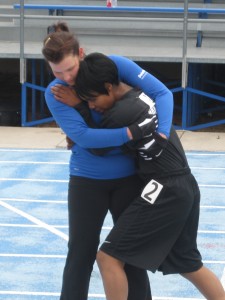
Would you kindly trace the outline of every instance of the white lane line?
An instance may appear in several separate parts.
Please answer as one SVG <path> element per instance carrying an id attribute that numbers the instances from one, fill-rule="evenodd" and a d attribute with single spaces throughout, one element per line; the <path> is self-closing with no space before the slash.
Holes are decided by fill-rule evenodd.
<path id="1" fill-rule="evenodd" d="M 52 179 L 54 180 L 42 179 L 34 179 L 18 178 L 0 178 L 0 182 L 1 180 L 4 181 L 25 181 L 42 182 L 68 182 L 68 180 L 56 180 Z M 225 185 L 216 185 L 202 184 L 198 184 L 200 188 L 201 187 L 208 187 L 212 188 L 210 187 L 221 188 L 225 188 Z"/>
<path id="2" fill-rule="evenodd" d="M 66 258 L 66 255 L 52 255 L 36 254 L 12 254 L 4 253 L 0 253 L 0 257 L 18 257 L 35 258 Z"/>
<path id="3" fill-rule="evenodd" d="M 225 289 L 225 269 L 224 267 L 223 273 L 221 278 L 221 282 L 224 289 Z"/>
<path id="4" fill-rule="evenodd" d="M 220 230 L 215 231 L 214 229 L 214 231 L 210 230 L 212 231 L 208 230 L 198 230 L 198 233 L 209 234 L 225 234 L 225 231 L 218 231 Z"/>
<path id="5" fill-rule="evenodd" d="M 55 165 L 69 165 L 69 163 L 67 162 L 51 162 L 45 161 L 47 162 L 41 161 L 5 161 L 7 160 L 1 161 L 0 159 L 0 163 L 3 163 L 1 164 L 5 163 L 10 164 L 10 163 L 15 164 L 40 164 Z"/>
<path id="6" fill-rule="evenodd" d="M 22 161 L 15 160 L 17 161 L 9 160 L 0 160 L 0 163 L 5 164 L 38 164 L 61 165 L 69 165 L 69 162 L 55 161 L 24 161 L 20 160 Z M 190 164 L 190 168 L 192 169 L 207 170 L 225 170 L 225 167 L 210 167 L 192 166 Z"/>
<path id="7" fill-rule="evenodd" d="M 21 295 L 40 296 L 44 296 L 49 297 L 47 296 L 55 297 L 59 297 L 60 295 L 59 293 L 49 292 L 37 292 L 19 291 L 0 291 L 0 294 L 3 295 Z M 201 298 L 187 298 L 181 297 L 183 298 L 175 297 L 154 297 L 153 295 L 153 300 L 204 300 Z M 88 297 L 91 298 L 98 298 L 106 299 L 104 294 L 88 294 Z"/>
<path id="8" fill-rule="evenodd" d="M 38 296 L 50 296 L 59 297 L 60 295 L 60 293 L 54 292 L 39 292 L 21 291 L 0 291 L 0 295 L 21 295 Z M 105 300 L 105 295 L 103 294 L 88 294 L 88 297 L 95 298 L 104 298 Z M 191 300 L 190 298 L 185 298 L 188 300 L 190 299 Z M 156 298 L 154 299 L 158 299 L 160 298 Z M 199 299 L 195 299 L 193 300 L 197 300 Z M 162 297 L 161 299 L 163 299 Z M 164 299 L 166 299 L 165 297 Z M 178 297 L 177 299 L 179 299 Z"/>
<path id="9" fill-rule="evenodd" d="M 218 264 L 225 265 L 225 261 L 213 261 L 203 260 L 203 263 L 210 264 Z"/>
<path id="10" fill-rule="evenodd" d="M 50 203 L 61 204 L 67 204 L 67 200 L 43 200 L 30 199 L 18 198 L 12 198 L 0 197 L 0 200 L 7 201 L 16 202 L 20 202 L 37 203 L 47 203 L 52 204 Z M 225 209 L 225 206 L 217 205 L 200 205 L 200 208 L 220 209 Z"/>
<path id="11" fill-rule="evenodd" d="M 191 156 L 225 156 L 225 155 L 224 151 L 223 153 L 217 153 L 219 152 L 213 153 L 196 153 L 186 152 L 185 151 L 186 155 Z"/>
<path id="12" fill-rule="evenodd" d="M 215 206 L 211 205 L 201 205 L 200 208 L 204 208 L 217 209 L 225 209 L 225 206 L 217 206 L 213 205 Z"/>
<path id="13" fill-rule="evenodd" d="M 40 226 L 41 227 L 62 238 L 67 241 L 68 241 L 68 236 L 62 232 L 42 221 L 25 212 L 14 207 L 0 200 L 0 205 L 4 207 L 29 220 L 33 223 Z"/>
<path id="14" fill-rule="evenodd" d="M 153 300 L 155 299 L 156 300 L 203 300 L 203 298 L 189 298 L 181 297 L 183 298 L 175 297 L 154 297 L 153 295 Z"/>
<path id="15" fill-rule="evenodd" d="M 0 223 L 0 227 L 10 227 L 33 228 L 38 228 L 42 227 L 40 225 L 30 224 L 21 224 L 15 223 L 17 224 L 5 223 Z M 225 231 L 217 230 L 198 230 L 198 233 L 207 234 L 225 234 Z M 55 228 L 68 229 L 68 225 L 54 225 L 53 227 Z M 114 227 L 110 226 L 104 226 L 103 225 L 102 230 L 110 230 Z"/>
<path id="16" fill-rule="evenodd" d="M 67 204 L 67 200 L 43 200 L 45 199 L 41 200 L 32 199 L 16 198 L 12 198 L 0 197 L 0 200 L 4 201 L 15 202 L 20 202 L 37 203 L 46 203 L 53 204 L 51 203 L 58 204 Z"/>
<path id="17" fill-rule="evenodd" d="M 36 258 L 66 258 L 66 255 L 55 254 L 51 255 L 41 254 L 20 254 L 4 253 L 0 253 L 0 257 L 19 257 Z M 221 265 L 225 265 L 225 261 L 219 261 L 203 260 L 203 263 L 208 264 L 214 264 Z M 223 273 L 223 281 L 225 275 Z"/>
<path id="18" fill-rule="evenodd" d="M 40 225 L 26 224 L 10 224 L 6 223 L 4 224 L 0 223 L 0 227 L 17 227 L 32 228 L 41 228 L 41 226 Z M 51 225 L 55 228 L 68 229 L 68 225 L 53 225 L 55 226 Z"/>
<path id="19" fill-rule="evenodd" d="M 66 153 L 70 154 L 70 150 L 69 152 L 66 148 L 65 150 L 61 149 L 24 149 L 0 148 L 0 152 L 28 152 L 35 153 L 42 152 L 53 153 L 51 152 L 60 153 Z M 216 153 L 208 152 L 200 152 L 202 153 L 196 152 L 191 152 L 185 151 L 186 155 L 191 156 L 225 156 L 225 152 L 214 152 Z"/>
<path id="20" fill-rule="evenodd" d="M 40 225 L 28 224 L 14 224 L 2 223 L 1 225 L 0 223 L 0 227 L 23 227 L 27 228 L 25 227 L 30 228 L 38 228 L 42 227 Z"/>
<path id="21" fill-rule="evenodd" d="M 31 165 L 69 165 L 69 162 L 60 162 L 52 161 L 54 162 L 44 161 L 17 161 L 9 160 L 11 161 L 5 160 L 0 160 L 0 164 L 7 164 L 7 165 L 11 164 L 16 165 L 21 164 L 26 165 L 24 164 Z M 213 170 L 211 171 L 218 170 L 225 170 L 225 167 L 206 167 L 194 166 L 190 166 L 191 169 L 196 170 Z"/>
<path id="22" fill-rule="evenodd" d="M 47 203 L 52 204 L 50 203 L 59 204 L 67 204 L 67 201 L 65 200 L 37 200 L 31 199 L 15 198 L 7 198 L 3 197 L 1 198 L 0 196 L 0 200 L 7 201 L 16 202 L 20 202 L 37 203 Z"/>
<path id="23" fill-rule="evenodd" d="M 225 185 L 216 185 L 202 184 L 198 184 L 199 187 L 210 187 L 221 188 L 225 188 Z"/>
<path id="24" fill-rule="evenodd" d="M 16 198 L 12 198 L 0 197 L 0 200 L 12 202 L 20 202 L 37 203 L 46 203 L 53 204 L 51 203 L 58 204 L 67 204 L 67 200 L 40 200 L 30 199 Z M 200 208 L 219 209 L 225 209 L 225 206 L 217 205 L 200 205 Z"/>
<path id="25" fill-rule="evenodd" d="M 0 291 L 0 294 L 3 295 L 21 295 L 40 296 L 44 296 L 49 297 L 47 296 L 55 297 L 59 297 L 60 295 L 59 293 L 49 292 L 37 292 L 19 291 Z M 187 298 L 181 297 L 183 298 L 175 297 L 154 297 L 153 295 L 153 300 L 202 300 L 202 298 Z M 95 298 L 100 299 L 98 298 L 106 299 L 104 294 L 88 294 L 88 297 L 91 298 Z"/>
<path id="26" fill-rule="evenodd" d="M 225 170 L 225 167 L 199 167 L 197 166 L 193 167 L 195 166 L 190 166 L 191 169 L 208 170 Z"/>
<path id="27" fill-rule="evenodd" d="M 0 181 L 24 181 L 39 182 L 66 182 L 67 184 L 68 180 L 61 180 L 51 179 L 53 180 L 45 179 L 34 179 L 18 178 L 0 178 Z"/>
<path id="28" fill-rule="evenodd" d="M 48 150 L 50 149 L 15 149 L 7 148 L 9 149 L 5 148 L 6 149 L 0 148 L 0 152 L 8 152 L 6 153 L 13 152 L 28 152 L 35 153 L 35 154 L 40 152 L 43 153 L 41 152 L 50 153 L 54 152 L 57 153 L 65 153 L 70 154 L 70 150 L 68 153 L 68 150 L 52 149 Z"/>
<path id="29" fill-rule="evenodd" d="M 22 291 L 0 291 L 0 295 L 22 295 L 39 296 L 54 296 L 59 297 L 60 295 L 59 293 L 47 292 L 38 292 Z"/>

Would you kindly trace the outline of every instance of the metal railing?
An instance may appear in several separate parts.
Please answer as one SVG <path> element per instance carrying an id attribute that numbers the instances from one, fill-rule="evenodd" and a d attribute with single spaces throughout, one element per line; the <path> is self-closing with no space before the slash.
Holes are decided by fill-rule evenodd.
<path id="1" fill-rule="evenodd" d="M 196 113 L 190 110 L 192 106 L 188 97 L 188 93 L 199 95 L 224 102 L 225 102 L 225 98 L 192 88 L 187 85 L 188 74 L 187 51 L 187 41 L 188 23 L 200 22 L 203 24 L 206 22 L 216 23 L 225 22 L 225 20 L 215 19 L 206 20 L 201 18 L 191 19 L 187 18 L 189 13 L 201 15 L 204 14 L 225 15 L 225 9 L 205 8 L 188 8 L 188 0 L 184 0 L 184 6 L 179 8 L 165 7 L 134 7 L 120 6 L 113 8 L 107 8 L 103 6 L 92 6 L 70 5 L 52 5 L 24 4 L 24 0 L 20 0 L 20 4 L 15 4 L 13 8 L 20 9 L 20 81 L 22 85 L 22 126 L 31 126 L 42 123 L 51 121 L 53 119 L 49 118 L 40 120 L 33 120 L 28 122 L 26 118 L 27 111 L 26 98 L 26 88 L 30 88 L 44 91 L 44 88 L 31 83 L 26 83 L 26 60 L 24 56 L 24 20 L 27 18 L 35 18 L 50 19 L 54 18 L 54 13 L 59 14 L 61 19 L 75 19 L 77 16 L 63 16 L 63 11 L 69 11 L 78 12 L 105 11 L 114 13 L 117 12 L 153 13 L 168 14 L 172 13 L 179 14 L 180 18 L 176 18 L 170 19 L 174 21 L 178 20 L 183 22 L 182 55 L 182 63 L 181 86 L 170 90 L 174 93 L 182 92 L 183 103 L 182 106 L 182 121 L 181 128 L 184 129 L 194 130 L 221 124 L 225 124 L 225 120 L 204 124 L 196 125 L 192 125 L 192 118 L 190 114 Z M 24 12 L 26 9 L 45 10 L 49 11 L 49 16 L 26 16 Z M 196 36 L 200 40 L 201 36 Z"/>

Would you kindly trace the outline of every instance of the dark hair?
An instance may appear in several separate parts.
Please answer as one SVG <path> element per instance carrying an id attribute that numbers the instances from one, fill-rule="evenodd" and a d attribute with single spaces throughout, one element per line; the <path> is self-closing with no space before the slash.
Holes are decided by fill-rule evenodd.
<path id="1" fill-rule="evenodd" d="M 118 85 L 119 81 L 118 70 L 116 65 L 110 58 L 105 55 L 101 53 L 93 53 L 85 56 L 84 60 L 80 62 L 79 70 L 76 78 L 75 89 L 78 97 L 82 100 L 88 101 L 95 97 L 95 96 L 100 94 L 104 94 L 108 95 L 108 92 L 105 86 L 105 83 L 110 83 L 113 85 Z"/>
<path id="2" fill-rule="evenodd" d="M 60 22 L 53 24 L 49 26 L 48 26 L 47 30 L 48 34 L 50 34 L 56 32 L 65 31 L 63 32 L 68 32 L 70 31 L 68 26 L 67 23 L 63 22 L 58 21 Z"/>
<path id="3" fill-rule="evenodd" d="M 48 27 L 48 31 L 49 33 L 44 40 L 43 43 L 42 53 L 48 62 L 57 63 L 61 62 L 65 56 L 71 54 L 75 55 L 79 55 L 79 42 L 77 38 L 74 34 L 70 32 L 68 27 L 66 23 L 62 22 L 58 22 L 58 23 L 52 25 Z"/>

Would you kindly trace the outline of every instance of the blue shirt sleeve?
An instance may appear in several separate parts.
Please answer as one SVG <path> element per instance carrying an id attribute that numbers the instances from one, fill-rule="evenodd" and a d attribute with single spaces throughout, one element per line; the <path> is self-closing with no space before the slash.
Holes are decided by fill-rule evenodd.
<path id="1" fill-rule="evenodd" d="M 158 123 L 159 121 L 157 132 L 165 134 L 168 138 L 169 136 L 172 123 L 173 113 L 173 95 L 171 91 L 160 81 L 152 75 L 144 70 L 134 62 L 126 57 L 114 55 L 108 56 L 114 61 L 117 66 L 120 80 L 125 83 L 129 85 L 140 89 L 151 98 L 155 101 L 157 114 L 158 114 Z"/>
<path id="2" fill-rule="evenodd" d="M 63 84 L 63 82 L 55 80 L 46 88 L 45 95 L 46 103 L 56 122 L 68 137 L 81 147 L 86 148 L 98 148 L 113 147 L 120 146 L 130 140 L 128 139 L 126 127 L 117 129 L 93 129 L 88 127 L 84 120 L 79 113 L 75 109 L 56 100 L 53 95 L 50 88 L 53 85 L 57 83 Z"/>

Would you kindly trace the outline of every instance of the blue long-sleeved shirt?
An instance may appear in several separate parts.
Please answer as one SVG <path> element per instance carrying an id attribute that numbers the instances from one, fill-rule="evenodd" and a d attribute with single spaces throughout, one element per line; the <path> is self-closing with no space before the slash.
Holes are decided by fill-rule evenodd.
<path id="1" fill-rule="evenodd" d="M 127 133 L 126 127 L 119 129 L 95 129 L 89 128 L 79 113 L 75 109 L 56 100 L 51 91 L 51 86 L 58 84 L 65 84 L 64 82 L 58 79 L 56 79 L 50 83 L 45 92 L 45 97 L 48 107 L 57 123 L 65 133 L 69 137 L 76 143 L 73 147 L 70 162 L 70 174 L 73 175 L 98 179 L 111 179 L 120 178 L 132 175 L 136 172 L 133 158 L 125 155 L 118 149 L 111 151 L 103 156 L 97 156 L 88 151 L 86 148 L 102 148 L 114 146 L 120 146 L 129 140 Z"/>
<path id="2" fill-rule="evenodd" d="M 132 157 L 123 154 L 120 150 L 116 149 L 103 156 L 96 156 L 89 152 L 87 148 L 97 148 L 114 147 L 119 146 L 125 143 L 129 140 L 127 133 L 126 128 L 112 129 L 95 129 L 89 128 L 81 116 L 75 109 L 56 100 L 51 91 L 51 86 L 58 84 L 64 84 L 66 83 L 56 78 L 47 88 L 45 94 L 46 102 L 55 120 L 68 137 L 77 143 L 73 147 L 70 162 L 70 174 L 73 175 L 98 179 L 111 179 L 124 177 L 132 175 L 136 172 L 134 160 Z M 170 91 L 159 81 L 155 77 L 144 71 L 136 64 L 127 58 L 119 56 L 109 56 L 117 64 L 120 80 L 135 87 L 139 87 L 155 101 L 159 119 L 159 131 L 168 136 L 172 120 L 173 100 Z M 100 122 L 99 114 L 93 112 L 93 116 L 98 118 Z"/>
<path id="3" fill-rule="evenodd" d="M 158 127 L 157 131 L 164 134 L 169 137 L 171 127 L 172 123 L 173 113 L 173 97 L 172 93 L 165 85 L 152 75 L 144 70 L 138 65 L 136 63 L 125 57 L 114 55 L 108 56 L 114 61 L 117 66 L 120 80 L 121 81 L 133 87 L 139 88 L 146 94 L 155 101 L 158 118 Z"/>

